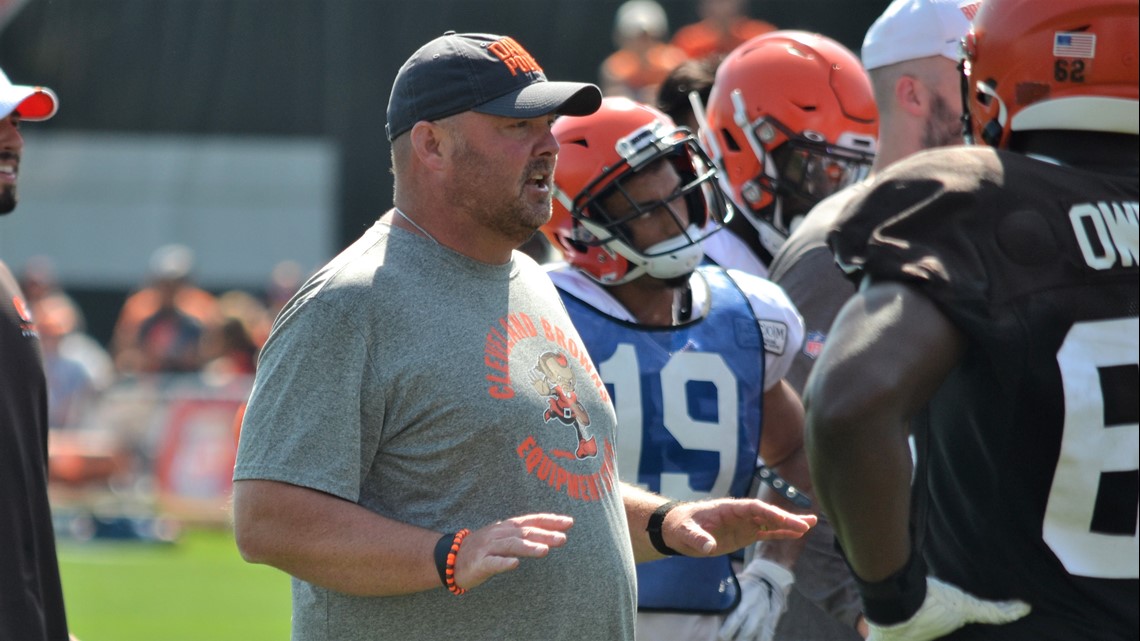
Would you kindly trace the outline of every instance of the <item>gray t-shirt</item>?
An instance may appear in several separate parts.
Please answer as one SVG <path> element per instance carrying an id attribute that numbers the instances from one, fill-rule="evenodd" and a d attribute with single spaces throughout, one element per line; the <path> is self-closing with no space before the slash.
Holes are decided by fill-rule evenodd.
<path id="1" fill-rule="evenodd" d="M 293 638 L 309 640 L 518 639 L 633 639 L 636 594 L 633 558 L 614 458 L 615 415 L 604 387 L 545 272 L 519 251 L 507 265 L 486 265 L 415 235 L 379 222 L 307 282 L 279 316 L 261 357 L 241 436 L 234 479 L 268 479 L 316 489 L 352 501 L 387 517 L 445 533 L 523 514 L 547 511 L 575 518 L 566 546 L 496 577 L 458 598 L 442 588 L 396 597 L 355 597 L 293 579 Z"/>

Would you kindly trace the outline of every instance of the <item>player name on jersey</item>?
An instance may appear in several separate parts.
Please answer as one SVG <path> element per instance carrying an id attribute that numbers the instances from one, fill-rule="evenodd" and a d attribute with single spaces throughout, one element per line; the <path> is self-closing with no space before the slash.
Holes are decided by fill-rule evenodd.
<path id="1" fill-rule="evenodd" d="M 1130 267 L 1137 265 L 1138 261 L 1140 231 L 1137 202 L 1099 202 L 1077 204 L 1070 209 L 1069 217 L 1086 264 L 1095 270 L 1106 270 L 1117 266 Z"/>

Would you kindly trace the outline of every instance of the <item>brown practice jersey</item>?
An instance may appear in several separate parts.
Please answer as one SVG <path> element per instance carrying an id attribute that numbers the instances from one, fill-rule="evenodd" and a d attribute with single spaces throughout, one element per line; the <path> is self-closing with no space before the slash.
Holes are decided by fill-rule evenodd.
<path id="1" fill-rule="evenodd" d="M 1034 607 L 1028 617 L 1008 626 L 967 626 L 948 638 L 1021 640 L 1064 639 L 1134 640 L 1138 638 L 1138 358 L 1137 176 L 1081 170 L 1042 159 L 981 147 L 959 147 L 922 152 L 889 168 L 865 195 L 846 209 L 828 239 L 839 263 L 854 277 L 907 282 L 935 302 L 967 339 L 963 358 L 929 403 L 924 420 L 914 423 L 919 452 L 911 522 L 932 574 L 986 599 L 1022 598 Z"/>

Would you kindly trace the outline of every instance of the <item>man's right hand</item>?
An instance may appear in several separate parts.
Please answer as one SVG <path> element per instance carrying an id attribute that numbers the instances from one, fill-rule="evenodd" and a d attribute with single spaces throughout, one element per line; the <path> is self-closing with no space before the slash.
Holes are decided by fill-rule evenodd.
<path id="1" fill-rule="evenodd" d="M 522 558 L 540 558 L 546 556 L 552 548 L 562 547 L 567 541 L 567 532 L 573 524 L 573 517 L 554 514 L 530 514 L 503 520 L 473 531 L 463 540 L 456 558 L 455 581 L 457 586 L 466 589 L 474 588 L 497 574 L 513 570 L 518 567 Z"/>

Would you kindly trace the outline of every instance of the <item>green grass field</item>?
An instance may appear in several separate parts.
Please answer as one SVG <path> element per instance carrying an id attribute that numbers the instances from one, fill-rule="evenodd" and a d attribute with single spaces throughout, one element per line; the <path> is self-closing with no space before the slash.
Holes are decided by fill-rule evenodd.
<path id="1" fill-rule="evenodd" d="M 60 541 L 59 556 L 70 630 L 81 641 L 255 641 L 288 639 L 290 628 L 289 578 L 285 574 L 271 568 L 246 564 L 239 556 L 230 531 L 223 529 L 185 531 L 175 544 L 112 542 L 79 543 Z"/>

